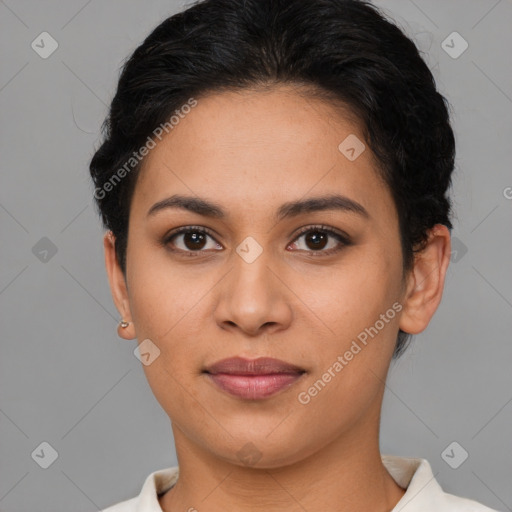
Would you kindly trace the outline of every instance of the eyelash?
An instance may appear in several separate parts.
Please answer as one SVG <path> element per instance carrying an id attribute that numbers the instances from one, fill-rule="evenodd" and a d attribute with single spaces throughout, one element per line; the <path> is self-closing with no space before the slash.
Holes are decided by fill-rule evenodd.
<path id="1" fill-rule="evenodd" d="M 303 235 L 309 232 L 319 232 L 336 238 L 342 245 L 328 250 L 323 250 L 317 251 L 311 250 L 305 251 L 310 254 L 323 256 L 327 256 L 338 252 L 345 246 L 351 245 L 351 242 L 348 236 L 333 230 L 323 225 L 315 225 L 302 228 L 291 243 L 293 243 Z M 177 249 L 171 249 L 169 246 L 172 239 L 180 234 L 197 233 L 206 234 L 216 241 L 211 231 L 206 228 L 195 226 L 186 226 L 177 229 L 164 237 L 161 243 L 173 253 L 181 253 L 190 257 L 196 257 L 206 250 L 200 250 L 196 251 Z"/>

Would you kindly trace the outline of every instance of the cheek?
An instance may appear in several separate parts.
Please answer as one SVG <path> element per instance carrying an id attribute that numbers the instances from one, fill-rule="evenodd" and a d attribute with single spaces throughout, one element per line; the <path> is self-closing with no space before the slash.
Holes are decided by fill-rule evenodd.
<path id="1" fill-rule="evenodd" d="M 318 386 L 323 390 L 312 401 L 312 405 L 335 422 L 340 410 L 357 415 L 370 404 L 382 388 L 396 341 L 400 304 L 401 272 L 401 261 L 392 250 L 388 254 L 381 247 L 371 251 L 367 249 L 357 259 L 357 263 L 340 268 L 332 275 L 325 293 L 316 292 L 316 312 L 330 328 L 326 337 L 322 336 L 322 351 L 319 355 L 315 373 L 309 385 L 319 381 Z M 341 409 L 331 409 L 328 403 L 338 403 Z M 323 381 L 329 382 L 324 389 Z"/>
<path id="2" fill-rule="evenodd" d="M 380 398 L 395 343 L 398 328 L 397 295 L 399 288 L 396 277 L 400 275 L 398 264 L 392 269 L 380 259 L 374 267 L 364 265 L 364 271 L 341 272 L 331 278 L 337 283 L 331 286 L 326 294 L 316 294 L 318 313 L 330 328 L 328 336 L 321 336 L 322 350 L 316 357 L 315 373 L 299 391 L 306 393 L 301 397 L 309 403 L 303 406 L 303 429 L 311 432 L 320 431 L 328 437 L 327 429 L 334 436 L 342 424 L 351 425 Z"/>
<path id="3" fill-rule="evenodd" d="M 205 338 L 203 321 L 198 318 L 200 301 L 208 287 L 200 287 L 196 290 L 187 279 L 173 277 L 161 272 L 159 268 L 154 266 L 146 266 L 133 269 L 131 311 L 136 326 L 139 343 L 149 338 L 158 348 L 158 355 L 150 365 L 142 365 L 146 378 L 156 399 L 169 416 L 179 423 L 186 422 L 183 412 L 197 416 L 201 414 L 201 410 L 194 410 L 198 402 L 194 398 L 197 393 L 193 386 L 187 384 L 196 380 Z"/>
<path id="4" fill-rule="evenodd" d="M 400 297 L 401 283 L 401 274 L 400 260 L 376 247 L 375 251 L 362 250 L 359 254 L 354 254 L 352 263 L 348 262 L 333 269 L 323 286 L 319 286 L 309 292 L 311 302 L 314 309 L 331 329 L 344 340 L 354 337 L 360 332 L 374 324 Z"/>
<path id="5" fill-rule="evenodd" d="M 149 383 L 156 397 L 160 402 L 170 395 L 175 402 L 183 392 L 179 390 L 179 383 L 190 379 L 193 371 L 197 371 L 202 344 L 204 344 L 204 319 L 200 319 L 202 299 L 213 284 L 198 275 L 193 276 L 193 269 L 186 272 L 178 272 L 162 259 L 141 248 L 134 248 L 130 254 L 131 258 L 128 273 L 130 309 L 136 329 L 139 344 L 148 338 L 159 349 L 158 357 L 149 365 L 142 365 Z"/>
<path id="6" fill-rule="evenodd" d="M 195 325 L 192 319 L 195 313 L 195 309 L 210 286 L 207 274 L 194 271 L 193 265 L 183 269 L 171 263 L 165 252 L 160 248 L 152 247 L 147 242 L 136 247 L 128 248 L 129 256 L 128 277 L 131 312 L 136 326 L 139 339 L 143 336 L 148 337 L 152 336 L 159 340 L 164 340 L 170 337 L 176 336 L 182 324 Z"/>

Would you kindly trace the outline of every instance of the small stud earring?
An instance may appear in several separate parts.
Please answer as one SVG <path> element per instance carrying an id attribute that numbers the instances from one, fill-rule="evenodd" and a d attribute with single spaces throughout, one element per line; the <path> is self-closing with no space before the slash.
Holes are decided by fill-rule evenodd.
<path id="1" fill-rule="evenodd" d="M 129 326 L 130 322 L 128 322 L 124 320 L 123 319 L 120 323 L 121 328 L 127 328 Z"/>

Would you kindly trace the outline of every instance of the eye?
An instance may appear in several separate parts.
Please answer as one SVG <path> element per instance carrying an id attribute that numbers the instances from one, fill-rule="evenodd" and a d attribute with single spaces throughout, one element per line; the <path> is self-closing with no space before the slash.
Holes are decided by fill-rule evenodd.
<path id="1" fill-rule="evenodd" d="M 351 245 L 350 239 L 347 235 L 334 231 L 324 226 L 309 226 L 301 230 L 299 234 L 300 236 L 291 244 L 288 247 L 295 245 L 300 250 L 305 250 L 314 254 L 329 255 L 338 252 L 345 246 Z M 329 238 L 337 240 L 337 243 L 333 243 L 329 244 Z M 302 238 L 304 238 L 304 242 L 302 244 L 296 242 Z M 326 250 L 325 248 L 330 245 Z"/>
<path id="2" fill-rule="evenodd" d="M 215 240 L 207 229 L 194 226 L 187 226 L 178 229 L 167 235 L 163 241 L 164 246 L 168 247 L 170 251 L 177 252 L 188 253 L 187 256 L 195 256 L 194 252 L 199 253 L 208 249 L 207 247 L 207 237 L 211 238 Z M 216 247 L 223 248 L 216 241 L 210 246 Z M 176 247 L 180 245 L 182 247 Z"/>
<path id="3" fill-rule="evenodd" d="M 166 236 L 162 242 L 170 251 L 183 254 L 189 256 L 195 256 L 207 250 L 222 250 L 222 246 L 217 242 L 208 229 L 197 226 L 186 226 L 177 229 Z M 338 252 L 345 246 L 351 245 L 350 239 L 347 235 L 334 231 L 324 226 L 309 226 L 304 228 L 299 232 L 299 236 L 288 247 L 296 246 L 295 249 L 302 250 L 315 254 L 328 255 Z M 338 241 L 333 244 L 329 244 L 329 238 Z M 213 240 L 208 249 L 208 238 Z M 303 243 L 297 243 L 301 238 L 305 238 Z"/>

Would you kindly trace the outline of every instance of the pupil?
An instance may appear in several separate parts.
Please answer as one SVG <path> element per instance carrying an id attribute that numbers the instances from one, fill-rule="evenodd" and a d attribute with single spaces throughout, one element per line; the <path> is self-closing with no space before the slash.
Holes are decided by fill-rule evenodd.
<path id="1" fill-rule="evenodd" d="M 313 232 L 307 237 L 308 241 L 312 241 L 312 242 L 315 247 L 312 248 L 316 249 L 325 247 L 325 245 L 326 235 L 323 233 L 317 232 Z M 320 246 L 319 248 L 319 244 L 320 242 Z M 321 243 L 324 242 L 323 244 Z"/>
<path id="2" fill-rule="evenodd" d="M 195 249 L 202 248 L 202 242 L 204 245 L 204 235 L 201 233 L 194 232 L 192 233 L 186 233 L 185 236 L 185 244 L 190 250 L 190 248 Z M 192 243 L 190 247 L 187 242 L 188 241 L 190 240 L 191 239 L 193 243 Z"/>

